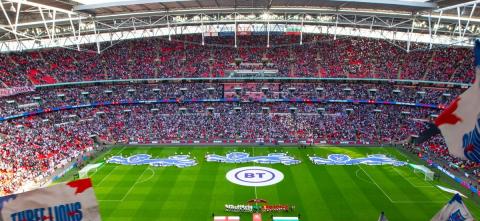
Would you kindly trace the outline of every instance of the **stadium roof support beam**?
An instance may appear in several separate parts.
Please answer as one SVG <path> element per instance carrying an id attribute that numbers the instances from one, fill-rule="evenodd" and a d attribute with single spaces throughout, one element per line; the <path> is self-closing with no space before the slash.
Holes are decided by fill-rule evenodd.
<path id="1" fill-rule="evenodd" d="M 73 9 L 75 11 L 86 11 L 98 9 L 102 8 L 117 7 L 127 6 L 134 5 L 141 5 L 159 3 L 159 4 L 168 3 L 177 3 L 183 1 L 189 1 L 187 0 L 132 0 L 128 1 L 122 1 L 103 3 L 94 4 L 80 5 L 74 6 Z"/>
<path id="2" fill-rule="evenodd" d="M 68 16 L 69 18 L 72 31 L 73 36 L 75 40 L 77 47 L 78 52 L 80 49 L 80 45 L 78 43 L 78 39 L 76 35 L 76 32 L 75 27 L 72 20 L 70 13 Z"/>
<path id="3" fill-rule="evenodd" d="M 431 18 L 431 11 L 428 18 L 428 22 L 429 36 L 429 40 L 430 38 L 429 45 L 429 49 L 433 48 L 432 47 L 432 37 L 433 39 L 432 32 L 432 27 L 431 23 L 432 25 Z"/>
<path id="4" fill-rule="evenodd" d="M 191 34 L 195 33 L 214 36 L 221 32 L 230 31 L 235 32 L 245 29 L 254 32 L 264 32 L 267 36 L 266 46 L 270 46 L 270 32 L 284 32 L 289 28 L 301 28 L 300 33 L 304 38 L 305 33 L 315 33 L 330 34 L 336 38 L 340 36 L 350 36 L 369 37 L 383 39 L 393 42 L 397 41 L 426 43 L 425 50 L 434 45 L 451 45 L 472 46 L 472 39 L 480 35 L 480 22 L 470 18 L 469 14 L 474 15 L 476 9 L 461 16 L 460 31 L 451 24 L 458 24 L 458 14 L 451 16 L 444 16 L 444 11 L 434 12 L 430 14 L 409 15 L 395 13 L 391 14 L 376 12 L 368 13 L 363 11 L 327 10 L 313 9 L 301 12 L 297 8 L 291 9 L 272 9 L 267 12 L 246 8 L 233 9 L 192 10 L 147 12 L 143 14 L 133 13 L 111 16 L 105 16 L 89 17 L 79 13 L 68 16 L 57 12 L 55 19 L 49 19 L 46 15 L 47 9 L 42 9 L 39 17 L 43 15 L 44 19 L 26 24 L 16 24 L 18 30 L 14 30 L 15 20 L 10 12 L 11 26 L 7 25 L 0 26 L 1 29 L 11 33 L 9 38 L 7 34 L 0 43 L 0 51 L 17 51 L 51 47 L 76 47 L 78 51 L 81 45 L 107 41 L 112 42 L 141 37 L 167 36 L 170 40 L 173 35 Z M 476 8 L 475 2 L 469 9 Z M 100 51 L 110 47 L 101 47 Z M 305 43 L 303 38 L 298 42 Z"/>
<path id="5" fill-rule="evenodd" d="M 53 16 L 52 29 L 51 34 L 52 32 L 52 39 L 55 40 L 56 31 L 55 27 L 56 15 L 56 11 L 53 11 L 53 15 L 51 16 Z"/>
<path id="6" fill-rule="evenodd" d="M 96 23 L 94 21 L 93 25 L 95 40 L 97 51 L 98 54 L 102 53 L 101 52 L 101 47 L 100 45 L 98 32 Z"/>
<path id="7" fill-rule="evenodd" d="M 270 46 L 270 27 L 269 29 L 270 24 L 270 20 L 268 19 L 266 19 L 266 24 L 265 28 L 267 33 L 267 48 L 271 47 Z"/>
<path id="8" fill-rule="evenodd" d="M 202 46 L 205 45 L 205 31 L 206 33 L 205 28 L 203 21 L 204 18 L 202 17 L 205 15 L 201 14 L 203 15 L 200 15 L 201 25 L 201 30 L 202 34 L 201 32 L 202 40 Z"/>
<path id="9" fill-rule="evenodd" d="M 51 37 L 50 31 L 46 22 L 44 14 L 42 9 L 40 7 L 39 10 L 44 26 L 45 29 L 48 37 L 51 41 L 52 39 L 52 35 Z"/>
<path id="10" fill-rule="evenodd" d="M 480 0 L 474 0 L 476 1 L 472 1 L 459 4 L 446 7 L 440 8 L 434 11 L 436 11 L 437 12 L 449 10 L 458 8 L 463 7 L 470 6 L 475 4 L 480 3 Z"/>
<path id="11" fill-rule="evenodd" d="M 168 35 L 168 40 L 171 41 L 171 30 L 170 21 L 170 17 L 167 13 L 166 17 L 167 21 Z"/>
<path id="12" fill-rule="evenodd" d="M 406 51 L 409 52 L 410 52 L 411 40 L 414 29 L 415 19 L 412 19 L 412 23 L 410 31 L 408 35 L 407 47 Z"/>
<path id="13" fill-rule="evenodd" d="M 338 22 L 339 16 L 337 12 L 335 21 L 334 36 L 334 40 L 336 40 L 338 26 Z"/>
<path id="14" fill-rule="evenodd" d="M 147 29 L 127 30 L 118 30 L 114 32 L 107 32 L 99 30 L 99 23 L 95 23 L 95 33 L 85 33 L 77 42 L 74 36 L 59 37 L 55 40 L 64 44 L 64 46 L 80 44 L 96 44 L 102 42 L 119 42 L 123 40 L 141 38 L 146 37 L 163 36 L 167 37 L 168 35 L 176 30 L 177 34 L 191 34 L 200 33 L 201 29 L 197 25 L 164 27 Z M 369 37 L 383 39 L 390 41 L 402 41 L 407 42 L 409 37 L 411 41 L 426 43 L 430 43 L 430 38 L 428 34 L 422 34 L 410 31 L 406 33 L 393 30 L 371 30 L 367 27 L 354 28 L 350 27 L 338 26 L 336 31 L 337 35 L 346 36 L 350 36 Z M 304 24 L 304 32 L 311 34 L 333 34 L 331 30 L 335 29 L 330 25 Z M 11 46 L 13 42 L 8 42 L 8 46 L 4 47 L 0 46 L 3 51 L 9 51 L 13 50 L 17 51 L 21 49 L 26 50 L 29 46 L 31 49 L 38 48 L 49 47 L 48 44 L 43 44 L 37 45 L 32 42 L 26 42 L 27 46 L 23 45 L 20 47 L 15 45 Z M 445 44 L 451 41 L 451 36 L 439 36 L 433 39 L 433 44 Z M 229 24 L 216 24 L 215 27 L 224 30 L 234 30 L 235 24 Z M 268 26 L 268 30 L 279 31 L 277 26 L 281 26 L 280 29 L 284 29 L 289 25 L 281 24 L 277 24 Z M 265 28 L 264 23 L 248 24 L 248 25 Z M 96 53 L 99 52 L 97 47 Z M 88 25 L 93 25 L 93 22 Z M 100 52 L 105 50 L 100 49 Z M 449 44 L 455 44 L 453 42 Z"/>
<path id="15" fill-rule="evenodd" d="M 29 49 L 33 47 L 24 43 L 30 41 L 37 45 L 43 39 L 48 38 L 48 42 L 42 41 L 52 47 L 63 47 L 62 43 L 59 43 L 55 41 L 57 30 L 56 22 L 57 22 L 57 14 L 72 16 L 78 13 L 64 9 L 26 0 L 0 0 L 0 7 L 3 13 L 3 15 L 9 26 L 6 25 L 0 26 L 0 29 L 13 35 L 13 36 L 17 42 L 16 46 L 6 42 L 2 42 L 2 50 L 4 45 L 8 48 L 19 50 Z M 28 23 L 20 23 L 21 18 L 23 17 L 25 13 L 34 14 L 40 14 L 41 19 L 35 23 L 35 26 L 30 28 Z M 15 14 L 11 16 L 9 14 L 5 8 L 4 3 L 11 3 Z M 50 19 L 47 23 L 45 16 L 45 12 L 48 11 Z M 57 27 L 60 30 L 64 27 Z M 53 24 L 50 28 L 48 24 Z"/>
<path id="16" fill-rule="evenodd" d="M 26 0 L 4 0 L 7 2 L 15 3 L 19 4 L 28 5 L 37 8 L 41 8 L 49 10 L 56 11 L 67 14 L 78 14 L 75 12 L 71 11 L 60 8 L 47 5 L 34 2 Z"/>
<path id="17" fill-rule="evenodd" d="M 469 25 L 471 20 L 476 8 L 477 4 L 478 3 L 474 3 L 472 8 L 467 22 L 463 32 L 462 37 L 464 37 Z"/>
<path id="18" fill-rule="evenodd" d="M 16 33 L 17 29 L 18 21 L 20 12 L 21 6 L 22 5 L 20 1 L 18 4 L 17 2 L 16 14 L 15 18 L 15 22 L 14 29 L 13 29 Z"/>
<path id="19" fill-rule="evenodd" d="M 435 36 L 439 27 L 440 21 L 442 18 L 445 19 L 457 20 L 458 24 L 456 26 L 452 31 L 452 36 L 455 35 L 455 32 L 458 32 L 458 36 L 457 38 L 459 42 L 465 41 L 465 35 L 471 22 L 473 21 L 480 22 L 480 19 L 473 19 L 472 17 L 475 11 L 477 4 L 480 3 L 480 0 L 471 1 L 463 3 L 442 8 L 433 11 L 439 12 L 439 16 L 433 16 L 430 12 L 429 17 L 429 21 L 433 17 L 439 18 L 436 27 L 434 27 L 435 31 L 434 37 Z M 463 17 L 461 11 L 467 7 L 472 7 L 468 18 Z M 449 10 L 455 10 L 457 15 L 455 18 L 452 16 L 443 16 L 444 12 Z M 463 28 L 462 22 L 467 22 Z M 431 43 L 430 46 L 431 49 Z"/>
<path id="20" fill-rule="evenodd" d="M 462 30 L 461 17 L 460 8 L 457 7 L 456 9 L 458 18 L 458 35 L 460 39 L 462 35 Z"/>
<path id="21" fill-rule="evenodd" d="M 303 45 L 303 31 L 304 25 L 305 13 L 302 17 L 301 22 L 301 26 L 300 35 L 299 44 L 302 45 Z"/>
<path id="22" fill-rule="evenodd" d="M 12 30 L 11 31 L 3 28 L 1 28 L 9 32 L 13 33 L 14 36 L 18 43 L 18 39 L 16 31 L 15 32 L 9 16 L 5 9 L 2 1 L 0 0 L 0 6 L 7 21 L 9 25 Z"/>
<path id="23" fill-rule="evenodd" d="M 427 2 L 408 1 L 402 0 L 329 0 L 333 2 L 352 3 L 362 3 L 375 4 L 384 5 L 403 6 L 414 7 L 418 8 L 431 9 L 437 8 L 437 3 Z"/>
<path id="24" fill-rule="evenodd" d="M 237 31 L 238 27 L 237 20 L 237 13 L 234 13 L 234 46 L 236 49 L 238 45 L 237 44 Z"/>

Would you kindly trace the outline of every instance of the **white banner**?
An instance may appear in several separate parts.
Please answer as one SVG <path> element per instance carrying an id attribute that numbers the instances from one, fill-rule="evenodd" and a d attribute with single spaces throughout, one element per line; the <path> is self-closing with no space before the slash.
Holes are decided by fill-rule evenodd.
<path id="1" fill-rule="evenodd" d="M 24 108 L 33 107 L 37 107 L 41 106 L 36 102 L 32 102 L 34 103 L 19 104 L 18 107 L 19 108 Z"/>
<path id="2" fill-rule="evenodd" d="M 0 198 L 0 221 L 21 221 L 25 220 L 60 221 L 100 221 L 99 208 L 90 179 L 82 179 L 71 182 L 60 184 L 49 187 L 18 194 L 11 195 Z"/>
<path id="3" fill-rule="evenodd" d="M 4 97 L 18 94 L 23 93 L 35 91 L 35 88 L 33 87 L 11 87 L 13 88 L 8 88 L 0 89 L 0 97 Z"/>

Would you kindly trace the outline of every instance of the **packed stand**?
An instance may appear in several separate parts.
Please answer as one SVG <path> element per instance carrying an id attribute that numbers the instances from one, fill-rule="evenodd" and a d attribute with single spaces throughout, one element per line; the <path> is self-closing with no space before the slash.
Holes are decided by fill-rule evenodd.
<path id="1" fill-rule="evenodd" d="M 98 102 L 112 102 L 142 100 L 156 100 L 171 99 L 176 100 L 236 98 L 246 101 L 252 101 L 266 98 L 273 99 L 283 98 L 288 99 L 296 98 L 305 99 L 345 99 L 394 101 L 432 104 L 436 105 L 447 104 L 464 90 L 457 88 L 441 88 L 394 85 L 390 84 L 326 83 L 252 83 L 179 83 L 100 85 L 96 86 L 51 88 L 38 89 L 35 91 L 8 97 L 0 98 L 0 116 L 7 116 L 41 109 Z"/>
<path id="2" fill-rule="evenodd" d="M 172 78 L 229 77 L 233 71 L 240 69 L 261 70 L 276 70 L 274 77 L 378 78 L 387 79 L 401 79 L 424 80 L 471 83 L 474 77 L 472 49 L 467 48 L 435 48 L 431 50 L 418 49 L 408 53 L 403 49 L 384 40 L 352 37 L 339 38 L 335 40 L 330 35 L 304 35 L 303 45 L 299 45 L 299 36 L 271 36 L 270 47 L 266 47 L 266 36 L 238 36 L 238 48 L 233 47 L 233 37 L 207 37 L 205 45 L 201 45 L 201 35 L 186 35 L 184 36 L 174 36 L 172 40 L 161 38 L 152 38 L 126 41 L 113 45 L 102 43 L 102 48 L 111 47 L 100 54 L 92 52 L 96 49 L 92 45 L 83 46 L 89 51 L 77 51 L 65 49 L 52 49 L 29 52 L 5 54 L 0 55 L 0 87 L 16 87 L 30 85 L 52 84 L 60 82 L 70 82 L 119 79 Z"/>

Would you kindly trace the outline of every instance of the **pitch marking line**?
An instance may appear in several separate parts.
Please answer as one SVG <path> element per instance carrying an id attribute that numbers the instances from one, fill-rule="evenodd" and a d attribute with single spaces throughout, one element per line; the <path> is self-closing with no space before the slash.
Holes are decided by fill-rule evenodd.
<path id="1" fill-rule="evenodd" d="M 432 183 L 431 184 L 436 190 L 440 192 L 443 197 L 448 200 L 452 199 L 450 198 L 452 197 L 448 195 L 444 195 L 447 193 L 441 190 Z M 416 172 L 415 174 L 414 172 L 415 176 L 419 177 L 419 176 Z"/>
<path id="2" fill-rule="evenodd" d="M 107 176 L 109 176 L 113 171 L 114 170 L 119 166 L 117 164 L 114 169 L 113 168 L 111 172 L 110 170 L 110 173 L 103 178 L 102 179 L 97 185 L 94 186 L 100 186 L 101 182 L 102 184 L 103 182 Z M 92 174 L 89 176 L 91 177 L 95 174 L 101 169 L 104 168 L 107 163 L 105 161 L 104 163 L 101 167 L 97 168 L 97 170 Z M 117 153 L 115 154 L 120 154 L 122 152 L 126 149 L 126 146 L 122 146 L 124 147 Z M 106 154 L 111 152 L 113 149 L 109 151 Z"/>
<path id="3" fill-rule="evenodd" d="M 137 185 L 135 184 L 143 183 L 143 182 L 139 182 L 139 180 L 145 173 L 148 169 L 150 167 L 147 167 L 137 179 L 136 181 L 130 188 L 124 196 L 120 201 L 124 201 L 124 200 L 130 193 L 134 188 Z M 143 181 L 145 182 L 147 181 Z"/>
<path id="4" fill-rule="evenodd" d="M 154 177 L 155 173 L 155 171 L 151 168 L 149 167 L 146 169 L 152 172 L 151 176 L 144 180 L 138 181 L 136 184 L 144 183 L 150 180 Z"/>
<path id="5" fill-rule="evenodd" d="M 445 195 L 445 192 L 442 191 L 437 187 L 433 184 L 427 181 L 424 182 L 426 182 L 431 185 L 429 186 L 421 186 L 413 184 L 410 180 L 403 176 L 397 169 L 398 168 L 394 168 L 394 170 L 398 173 L 413 186 L 417 188 L 428 188 L 428 187 L 432 188 L 436 190 L 435 192 L 440 192 L 440 195 L 444 198 L 448 200 L 450 200 L 450 197 Z M 414 173 L 414 176 L 422 178 L 416 173 Z"/>
<path id="6" fill-rule="evenodd" d="M 430 185 L 417 185 L 413 183 L 413 182 L 400 172 L 397 168 L 393 168 L 400 176 L 414 187 L 419 188 L 435 188 L 434 186 Z"/>
<path id="7" fill-rule="evenodd" d="M 101 186 L 101 185 L 105 180 L 106 178 L 110 176 L 113 172 L 114 170 L 118 168 L 118 165 L 116 165 L 106 176 L 102 178 L 102 180 L 95 186 Z"/>
<path id="8" fill-rule="evenodd" d="M 91 175 L 88 176 L 91 177 L 96 174 L 99 170 L 105 166 L 105 164 L 102 165 L 95 170 Z M 87 175 L 89 172 L 91 171 L 87 172 Z"/>
<path id="9" fill-rule="evenodd" d="M 357 166 L 369 177 L 369 178 L 381 191 L 391 202 L 391 203 L 398 204 L 414 204 L 418 203 L 431 204 L 429 203 L 435 204 L 446 203 L 443 201 L 396 201 L 391 199 L 391 198 L 378 184 L 360 165 Z"/>
<path id="10" fill-rule="evenodd" d="M 115 200 L 99 200 L 97 201 L 115 202 L 123 202 L 134 188 L 137 184 L 145 183 L 146 182 L 152 179 L 155 175 L 155 171 L 149 167 L 147 167 L 143 172 L 137 179 L 135 183 L 131 185 L 131 186 L 127 192 L 122 198 L 123 199 Z M 145 173 L 146 171 L 150 171 L 153 173 L 147 179 L 138 181 Z"/>
<path id="11" fill-rule="evenodd" d="M 361 177 L 360 177 L 358 173 L 362 170 L 361 169 L 357 169 L 355 175 L 356 173 L 356 177 L 361 180 L 367 183 L 373 184 L 373 182 L 372 182 Z"/>
<path id="12" fill-rule="evenodd" d="M 390 197 L 373 179 L 359 164 L 358 166 L 369 178 L 373 183 L 374 184 L 378 187 L 385 196 L 393 203 L 395 202 L 390 198 Z"/>
<path id="13" fill-rule="evenodd" d="M 439 190 L 435 185 L 427 181 L 424 182 L 426 182 L 431 185 L 429 187 L 428 185 L 422 186 L 413 184 L 410 180 L 403 176 L 397 168 L 394 168 L 395 171 L 406 180 L 414 187 L 417 188 L 431 188 L 435 190 L 435 192 L 439 191 L 441 196 L 446 199 L 448 200 L 450 199 L 449 197 L 444 195 L 444 192 Z M 415 173 L 414 173 L 416 177 L 420 177 Z"/>

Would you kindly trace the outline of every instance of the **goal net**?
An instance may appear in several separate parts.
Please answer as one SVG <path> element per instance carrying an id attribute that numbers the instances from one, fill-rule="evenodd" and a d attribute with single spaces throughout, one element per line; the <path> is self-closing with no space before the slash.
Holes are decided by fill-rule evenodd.
<path id="1" fill-rule="evenodd" d="M 422 165 L 409 164 L 414 169 L 414 173 L 420 173 L 424 174 L 425 180 L 428 181 L 432 181 L 434 178 L 434 172 L 432 171 L 428 168 Z"/>

